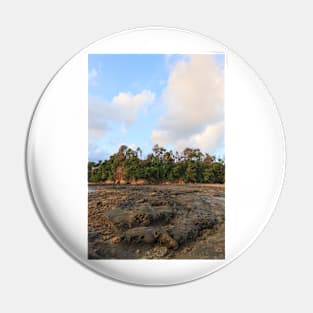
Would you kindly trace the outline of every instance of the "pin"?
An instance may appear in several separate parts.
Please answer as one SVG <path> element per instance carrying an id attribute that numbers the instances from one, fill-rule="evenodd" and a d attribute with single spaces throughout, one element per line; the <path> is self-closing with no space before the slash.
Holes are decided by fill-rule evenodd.
<path id="1" fill-rule="evenodd" d="M 277 203 L 284 179 L 285 161 L 285 144 L 281 121 L 274 102 L 265 85 L 251 68 L 232 51 L 216 41 L 196 33 L 172 28 L 149 27 L 122 32 L 97 41 L 75 55 L 54 76 L 38 101 L 30 127 L 27 146 L 27 169 L 29 183 L 35 205 L 43 223 L 59 245 L 72 257 L 86 267 L 106 277 L 133 284 L 148 285 L 166 285 L 184 283 L 207 275 L 225 266 L 247 249 L 265 227 Z"/>

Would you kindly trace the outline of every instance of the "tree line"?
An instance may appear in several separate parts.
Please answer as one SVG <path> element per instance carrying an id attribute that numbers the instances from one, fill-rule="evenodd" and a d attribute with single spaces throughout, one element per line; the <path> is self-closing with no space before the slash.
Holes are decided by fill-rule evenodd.
<path id="1" fill-rule="evenodd" d="M 96 162 L 88 162 L 88 182 L 95 182 L 129 183 L 141 180 L 150 183 L 178 182 L 191 183 L 224 183 L 225 179 L 225 164 L 224 160 L 211 155 L 207 153 L 202 153 L 199 149 L 185 148 L 182 153 L 170 151 L 156 144 L 152 149 L 152 153 L 148 154 L 146 158 L 142 159 L 142 151 L 139 147 L 135 150 L 125 145 L 121 145 L 117 153 L 111 155 L 108 159 Z"/>

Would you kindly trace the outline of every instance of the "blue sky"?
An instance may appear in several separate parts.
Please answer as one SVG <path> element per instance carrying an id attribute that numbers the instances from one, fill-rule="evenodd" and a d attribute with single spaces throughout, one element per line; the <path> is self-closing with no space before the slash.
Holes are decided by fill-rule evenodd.
<path id="1" fill-rule="evenodd" d="M 170 149 L 181 151 L 185 146 L 198 147 L 205 152 L 222 156 L 224 155 L 224 55 L 220 54 L 210 55 L 115 54 L 91 54 L 88 58 L 89 130 L 89 161 L 96 161 L 107 158 L 110 154 L 115 153 L 121 144 L 125 144 L 134 148 L 138 146 L 142 148 L 144 155 L 151 152 L 153 145 L 157 143 Z"/>

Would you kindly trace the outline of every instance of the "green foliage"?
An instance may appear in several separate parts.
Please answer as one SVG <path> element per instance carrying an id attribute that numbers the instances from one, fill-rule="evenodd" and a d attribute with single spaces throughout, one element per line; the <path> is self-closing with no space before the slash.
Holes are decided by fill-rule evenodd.
<path id="1" fill-rule="evenodd" d="M 118 183 L 122 180 L 129 182 L 141 179 L 151 183 L 174 182 L 197 183 L 224 183 L 225 177 L 225 165 L 224 160 L 220 159 L 216 160 L 216 156 L 212 156 L 207 153 L 203 154 L 199 149 L 186 148 L 181 154 L 177 152 L 169 151 L 158 145 L 154 146 L 151 154 L 148 154 L 146 158 L 142 160 L 142 150 L 138 148 L 134 150 L 122 144 L 117 153 L 110 156 L 108 160 L 99 161 L 98 163 L 92 162 L 88 162 L 88 182 L 97 182 L 110 181 Z"/>
<path id="2" fill-rule="evenodd" d="M 224 183 L 225 171 L 225 167 L 224 163 L 217 162 L 213 162 L 210 167 L 206 168 L 204 172 L 204 181 L 210 183 Z"/>

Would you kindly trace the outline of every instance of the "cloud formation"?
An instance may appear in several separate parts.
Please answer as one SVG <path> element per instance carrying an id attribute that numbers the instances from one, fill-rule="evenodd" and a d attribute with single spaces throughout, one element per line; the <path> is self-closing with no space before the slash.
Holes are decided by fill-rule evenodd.
<path id="1" fill-rule="evenodd" d="M 217 65 L 213 57 L 209 55 L 191 55 L 188 59 L 184 59 L 177 62 L 170 73 L 167 86 L 163 94 L 166 110 L 165 116 L 160 119 L 159 127 L 152 132 L 152 140 L 154 144 L 167 145 L 172 145 L 174 149 L 181 150 L 187 146 L 196 148 L 213 153 L 223 144 L 224 132 L 224 73 Z"/>
<path id="2" fill-rule="evenodd" d="M 106 102 L 100 99 L 92 97 L 89 98 L 89 109 L 88 116 L 89 134 L 89 138 L 93 138 L 102 136 L 106 132 L 108 127 L 108 123 L 113 122 L 119 122 L 123 127 L 127 128 L 135 122 L 140 109 L 150 104 L 154 101 L 155 95 L 151 91 L 147 90 L 143 90 L 142 92 L 134 95 L 130 93 L 120 92 L 117 96 L 113 97 L 112 102 Z"/>
<path id="3" fill-rule="evenodd" d="M 91 69 L 88 73 L 88 79 L 90 80 L 97 77 L 98 76 L 98 72 L 94 69 Z"/>

